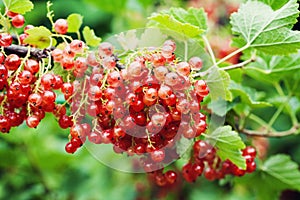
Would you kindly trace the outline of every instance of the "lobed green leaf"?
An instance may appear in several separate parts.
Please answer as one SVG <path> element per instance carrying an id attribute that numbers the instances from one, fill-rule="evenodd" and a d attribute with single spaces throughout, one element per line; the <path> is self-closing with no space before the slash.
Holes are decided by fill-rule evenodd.
<path id="1" fill-rule="evenodd" d="M 53 47 L 55 44 L 55 40 L 51 38 L 52 33 L 51 32 L 50 30 L 43 26 L 38 26 L 40 27 L 35 27 L 31 29 L 26 30 L 26 33 L 29 35 L 25 38 L 24 42 L 35 46 L 39 48 L 46 48 L 50 46 L 52 43 Z"/>
<path id="2" fill-rule="evenodd" d="M 87 45 L 92 46 L 94 47 L 99 45 L 101 41 L 101 38 L 97 37 L 94 32 L 94 30 L 89 28 L 90 27 L 85 26 L 82 33 L 83 33 L 83 36 Z"/>
<path id="3" fill-rule="evenodd" d="M 34 4 L 29 0 L 3 0 L 4 3 L 6 8 L 10 11 L 21 14 L 25 14 L 25 13 L 30 11 L 34 8 Z"/>
<path id="4" fill-rule="evenodd" d="M 255 62 L 252 63 L 247 66 L 244 70 L 246 74 L 259 81 L 262 81 L 272 83 L 288 78 L 292 76 L 300 70 L 300 52 L 286 56 L 277 56 L 265 54 L 260 53 L 257 57 Z"/>
<path id="5" fill-rule="evenodd" d="M 157 27 L 163 29 L 167 31 L 169 35 L 171 35 L 176 38 L 184 40 L 188 38 L 198 38 L 201 34 L 205 32 L 207 28 L 207 22 L 206 14 L 203 9 L 191 8 L 187 10 L 180 8 L 171 8 L 171 9 L 157 13 L 153 14 L 152 16 L 148 18 L 150 21 L 147 26 Z"/>
<path id="6" fill-rule="evenodd" d="M 255 89 L 238 84 L 233 81 L 231 81 L 229 89 L 234 97 L 240 97 L 242 102 L 246 104 L 252 108 L 258 108 L 265 107 L 273 105 L 272 104 L 262 101 L 257 101 L 257 92 Z"/>
<path id="7" fill-rule="evenodd" d="M 215 146 L 217 150 L 217 155 L 223 160 L 229 160 L 240 168 L 245 169 L 246 169 L 246 162 L 242 154 L 241 150 L 245 148 L 245 145 L 238 133 L 232 130 L 231 126 L 224 126 L 218 128 L 211 133 L 208 138 L 211 143 L 211 144 L 216 145 Z"/>
<path id="8" fill-rule="evenodd" d="M 294 189 L 300 191 L 300 174 L 299 167 L 297 163 L 291 160 L 290 156 L 281 154 L 279 154 L 268 158 L 268 159 L 261 168 L 262 171 L 265 176 L 267 176 L 266 180 L 271 183 L 272 182 L 277 184 L 274 184 L 274 188 L 275 188 L 279 190 L 290 189 Z"/>
<path id="9" fill-rule="evenodd" d="M 287 54 L 296 52 L 300 47 L 300 32 L 290 30 L 297 21 L 297 17 L 299 16 L 298 5 L 297 0 L 290 0 L 285 4 L 283 5 L 275 11 L 269 6 L 264 3 L 257 1 L 249 1 L 244 4 L 242 4 L 239 10 L 231 16 L 232 32 L 238 36 L 234 40 L 234 44 L 239 47 L 246 46 L 247 48 L 251 47 L 270 54 Z M 277 8 L 279 4 L 272 4 Z"/>
<path id="10" fill-rule="evenodd" d="M 210 93 L 211 99 L 212 101 L 220 99 L 220 98 L 226 100 L 231 101 L 232 99 L 232 95 L 230 91 L 229 92 L 230 77 L 228 73 L 226 71 L 217 69 L 218 68 L 211 68 L 211 71 L 208 76 L 206 80 Z"/>
<path id="11" fill-rule="evenodd" d="M 82 24 L 83 18 L 84 17 L 78 14 L 74 13 L 72 14 L 71 14 L 67 17 L 68 27 L 68 32 L 73 33 L 74 33 L 78 32 Z"/>

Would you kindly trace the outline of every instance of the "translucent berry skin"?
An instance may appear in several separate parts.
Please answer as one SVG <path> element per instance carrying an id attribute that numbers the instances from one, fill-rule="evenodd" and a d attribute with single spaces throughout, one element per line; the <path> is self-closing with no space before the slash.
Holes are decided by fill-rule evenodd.
<path id="1" fill-rule="evenodd" d="M 107 42 L 102 42 L 99 46 L 98 52 L 99 52 L 100 57 L 109 56 L 111 56 L 113 53 L 114 48 L 113 45 Z"/>
<path id="2" fill-rule="evenodd" d="M 40 120 L 36 115 L 33 115 L 28 117 L 27 116 L 26 123 L 29 128 L 36 128 L 38 125 L 40 121 Z"/>
<path id="3" fill-rule="evenodd" d="M 54 28 L 57 33 L 62 34 L 66 34 L 68 30 L 68 25 L 67 20 L 63 19 L 57 19 L 55 23 L 54 24 Z"/>
<path id="4" fill-rule="evenodd" d="M 38 61 L 37 61 L 33 59 L 29 59 L 25 61 L 24 69 L 29 71 L 33 74 L 37 73 L 38 72 L 40 67 L 39 68 L 39 64 Z"/>
<path id="5" fill-rule="evenodd" d="M 33 78 L 33 76 L 31 72 L 27 70 L 24 70 L 19 74 L 18 78 L 19 82 L 24 85 L 29 84 L 30 84 Z"/>
<path id="6" fill-rule="evenodd" d="M 6 33 L 1 33 L 0 36 L 0 46 L 7 47 L 11 45 L 13 40 L 12 36 L 10 34 Z"/>
<path id="7" fill-rule="evenodd" d="M 19 28 L 23 27 L 24 23 L 25 23 L 25 19 L 23 15 L 19 14 L 15 16 L 12 18 L 12 24 L 15 28 Z"/>
<path id="8" fill-rule="evenodd" d="M 201 69 L 203 65 L 203 62 L 201 58 L 197 57 L 192 57 L 191 59 L 190 57 L 189 63 L 191 67 L 192 68 L 197 69 Z"/>
<path id="9" fill-rule="evenodd" d="M 151 159 L 155 162 L 162 162 L 164 160 L 165 156 L 165 151 L 161 149 L 157 150 L 156 150 L 152 152 L 151 152 L 150 156 L 151 154 Z"/>
<path id="10" fill-rule="evenodd" d="M 8 71 L 6 67 L 4 65 L 0 64 L 0 79 L 7 79 L 8 75 Z"/>
<path id="11" fill-rule="evenodd" d="M 84 49 L 85 45 L 83 41 L 79 40 L 74 40 L 70 43 L 70 47 L 72 50 L 73 51 L 76 53 L 82 53 Z"/>
<path id="12" fill-rule="evenodd" d="M 11 11 L 7 11 L 6 14 L 8 17 L 12 18 L 16 16 L 17 14 L 18 16 L 18 13 Z"/>
<path id="13" fill-rule="evenodd" d="M 21 63 L 21 60 L 19 56 L 15 54 L 11 54 L 7 56 L 4 62 L 5 67 L 10 70 L 14 71 L 17 70 Z"/>
<path id="14" fill-rule="evenodd" d="M 65 151 L 68 153 L 72 154 L 76 152 L 77 148 L 74 144 L 75 143 L 69 142 L 68 142 L 65 147 Z"/>
<path id="15" fill-rule="evenodd" d="M 175 183 L 175 182 L 177 179 L 177 173 L 175 171 L 171 170 L 170 170 L 166 172 L 165 175 L 166 179 L 169 184 L 171 184 Z"/>

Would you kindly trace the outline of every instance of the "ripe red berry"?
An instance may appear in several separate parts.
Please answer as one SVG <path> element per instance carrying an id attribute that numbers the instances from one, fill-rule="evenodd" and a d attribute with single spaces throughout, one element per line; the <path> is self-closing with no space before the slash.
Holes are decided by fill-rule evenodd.
<path id="1" fill-rule="evenodd" d="M 32 59 L 28 59 L 25 61 L 24 68 L 24 69 L 29 71 L 33 74 L 37 73 L 38 72 L 40 67 L 39 68 L 39 64 L 36 60 Z"/>
<path id="2" fill-rule="evenodd" d="M 68 142 L 65 147 L 65 151 L 68 153 L 72 154 L 76 152 L 77 148 L 74 144 L 75 143 L 69 142 Z"/>
<path id="3" fill-rule="evenodd" d="M 45 90 L 49 90 L 51 88 L 55 85 L 55 76 L 52 74 L 46 73 L 48 74 L 44 74 L 41 78 L 41 85 L 43 86 Z"/>
<path id="4" fill-rule="evenodd" d="M 175 182 L 177 179 L 177 173 L 174 171 L 170 170 L 166 172 L 165 175 L 166 179 L 169 184 L 171 184 L 175 183 Z"/>
<path id="5" fill-rule="evenodd" d="M 28 116 L 26 120 L 26 123 L 29 128 L 36 128 L 40 122 L 40 119 L 35 115 L 30 115 L 32 116 Z"/>
<path id="6" fill-rule="evenodd" d="M 7 47 L 11 45 L 13 40 L 12 36 L 10 34 L 6 33 L 1 33 L 0 36 L 0 46 Z"/>
<path id="7" fill-rule="evenodd" d="M 12 25 L 16 28 L 20 28 L 24 25 L 25 21 L 25 19 L 23 15 L 19 14 L 15 16 L 12 18 Z"/>
<path id="8" fill-rule="evenodd" d="M 21 63 L 21 60 L 19 56 L 15 54 L 12 54 L 8 55 L 5 59 L 4 64 L 7 69 L 12 70 L 14 71 L 18 69 Z"/>
<path id="9" fill-rule="evenodd" d="M 54 24 L 54 28 L 57 33 L 62 34 L 66 34 L 68 30 L 68 24 L 66 19 L 57 19 Z"/>
<path id="10" fill-rule="evenodd" d="M 11 18 L 17 15 L 18 15 L 18 13 L 11 11 L 8 10 L 6 13 L 7 16 Z"/>
<path id="11" fill-rule="evenodd" d="M 156 150 L 150 153 L 151 157 L 151 159 L 155 162 L 162 162 L 165 158 L 165 151 L 162 149 L 158 149 L 160 150 Z"/>
<path id="12" fill-rule="evenodd" d="M 8 75 L 8 71 L 6 67 L 4 65 L 0 64 L 0 79 L 7 79 Z"/>
<path id="13" fill-rule="evenodd" d="M 18 78 L 19 82 L 24 85 L 29 84 L 30 84 L 33 79 L 33 76 L 31 72 L 27 70 L 23 70 L 19 75 Z"/>

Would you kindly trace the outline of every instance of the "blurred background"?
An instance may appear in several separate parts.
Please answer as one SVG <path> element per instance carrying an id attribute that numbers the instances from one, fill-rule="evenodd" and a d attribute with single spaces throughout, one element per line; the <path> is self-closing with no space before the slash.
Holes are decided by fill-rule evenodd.
<path id="1" fill-rule="evenodd" d="M 166 195 L 166 188 L 160 189 L 150 185 L 145 174 L 132 174 L 116 171 L 104 165 L 92 157 L 85 148 L 81 148 L 75 155 L 70 155 L 65 152 L 64 147 L 67 142 L 68 130 L 63 130 L 59 128 L 54 117 L 48 115 L 35 130 L 28 128 L 24 125 L 12 129 L 10 133 L 6 135 L 0 134 L 0 199 L 11 200 L 45 199 L 72 200 L 113 200 L 120 199 L 124 200 L 139 199 L 207 199 L 211 200 L 218 199 L 236 199 L 243 200 L 255 198 L 248 188 L 240 186 L 233 186 L 227 182 L 209 182 L 200 177 L 195 184 L 184 183 L 180 185 L 180 189 L 176 188 Z M 83 23 L 95 30 L 96 35 L 104 39 L 115 33 L 132 29 L 144 27 L 147 21 L 147 17 L 153 12 L 168 8 L 172 6 L 183 7 L 204 7 L 208 14 L 211 31 L 210 36 L 217 56 L 222 57 L 232 50 L 229 46 L 230 40 L 229 36 L 228 18 L 229 14 L 237 10 L 240 0 L 207 0 L 203 1 L 197 0 L 112 0 L 53 0 L 54 19 L 65 18 L 72 13 L 78 13 L 84 16 Z M 268 154 L 281 153 L 289 153 L 294 160 L 300 163 L 300 146 L 295 137 L 291 136 L 285 138 L 268 140 L 259 138 L 255 140 Z M 25 15 L 26 24 L 50 26 L 46 14 L 46 0 L 34 0 L 35 9 Z M 284 122 L 277 126 L 284 126 Z"/>

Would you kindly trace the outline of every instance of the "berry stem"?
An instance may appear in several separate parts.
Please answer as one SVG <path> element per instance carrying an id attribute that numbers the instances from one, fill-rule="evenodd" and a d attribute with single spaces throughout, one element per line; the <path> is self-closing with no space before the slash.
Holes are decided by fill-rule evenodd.
<path id="1" fill-rule="evenodd" d="M 228 66 L 227 67 L 219 68 L 222 70 L 227 71 L 231 70 L 245 67 L 246 65 L 250 63 L 255 61 L 255 59 L 253 58 L 251 58 L 249 59 L 237 64 Z"/>
<path id="2" fill-rule="evenodd" d="M 186 39 L 184 42 L 185 49 L 184 52 L 184 61 L 187 61 L 188 59 L 188 44 Z"/>
<path id="3" fill-rule="evenodd" d="M 89 95 L 85 95 L 86 84 L 87 80 L 85 78 L 84 82 L 83 87 L 81 94 L 81 97 L 80 104 L 78 108 L 74 114 L 73 113 L 74 118 L 73 120 L 76 125 L 77 121 L 76 123 L 78 115 L 79 113 L 80 115 L 80 110 L 85 103 L 87 102 L 88 96 Z"/>
<path id="4" fill-rule="evenodd" d="M 53 19 L 54 15 L 53 11 L 51 9 L 52 4 L 53 5 L 51 1 L 48 1 L 47 4 L 47 18 L 48 18 L 50 22 L 52 27 L 54 27 L 54 23 Z"/>

